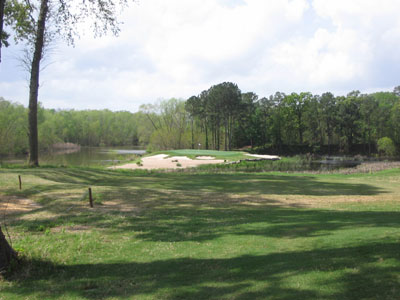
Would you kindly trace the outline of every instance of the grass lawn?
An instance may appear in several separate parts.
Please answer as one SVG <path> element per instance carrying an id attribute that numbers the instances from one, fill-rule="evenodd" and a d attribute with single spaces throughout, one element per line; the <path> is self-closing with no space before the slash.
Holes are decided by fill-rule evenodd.
<path id="1" fill-rule="evenodd" d="M 40 168 L 36 169 L 0 169 L 0 198 L 2 203 L 9 202 L 7 220 L 14 248 L 20 251 L 25 260 L 19 271 L 0 281 L 0 299 L 291 299 L 400 299 L 400 168 L 377 173 L 345 175 L 335 174 L 236 173 L 230 174 L 154 173 L 83 168 Z M 87 204 L 87 187 L 92 187 L 96 208 L 90 209 Z M 18 175 L 22 175 L 23 189 L 18 191 Z"/>
<path id="2" fill-rule="evenodd" d="M 229 161 L 236 161 L 242 159 L 248 159 L 252 157 L 245 155 L 246 153 L 245 152 L 235 151 L 228 151 L 206 150 L 184 149 L 180 149 L 182 150 L 168 150 L 160 151 L 149 154 L 150 156 L 158 154 L 166 154 L 170 156 L 186 156 L 192 159 L 194 159 L 198 156 L 211 156 L 216 158 L 214 159 L 223 159 Z"/>

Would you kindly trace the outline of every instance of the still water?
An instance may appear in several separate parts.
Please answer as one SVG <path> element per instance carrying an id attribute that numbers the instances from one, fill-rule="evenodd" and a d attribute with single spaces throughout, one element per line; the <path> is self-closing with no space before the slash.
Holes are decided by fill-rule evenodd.
<path id="1" fill-rule="evenodd" d="M 71 166 L 84 166 L 107 165 L 111 165 L 118 162 L 133 159 L 138 155 L 142 155 L 147 151 L 140 147 L 131 146 L 129 147 L 81 147 L 80 149 L 57 151 L 41 153 L 39 155 L 39 163 L 43 165 L 44 164 Z M 27 156 L 14 156 L 12 157 L 6 157 L 0 158 L 0 163 L 15 164 L 23 164 L 27 162 Z"/>

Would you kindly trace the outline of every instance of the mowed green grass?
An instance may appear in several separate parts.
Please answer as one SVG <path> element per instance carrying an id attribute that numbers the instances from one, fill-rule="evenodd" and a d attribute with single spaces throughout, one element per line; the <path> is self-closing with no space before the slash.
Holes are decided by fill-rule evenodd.
<path id="1" fill-rule="evenodd" d="M 242 159 L 247 159 L 252 158 L 244 152 L 236 151 L 227 151 L 207 150 L 185 149 L 178 150 L 164 150 L 149 154 L 151 156 L 157 154 L 166 154 L 170 156 L 186 156 L 194 160 L 198 156 L 210 156 L 216 159 L 221 159 L 229 161 L 234 161 Z"/>
<path id="2" fill-rule="evenodd" d="M 0 281 L 0 299 L 400 299 L 400 170 L 390 170 L 372 174 L 348 175 L 319 175 L 270 173 L 248 174 L 212 174 L 152 173 L 81 168 L 41 168 L 37 169 L 0 169 L 0 193 L 2 202 L 9 201 L 8 227 L 14 246 L 24 258 L 20 270 Z M 27 198 L 39 204 L 28 210 L 12 210 L 19 200 Z M 96 208 L 88 208 L 86 190 L 92 186 Z M 18 175 L 22 175 L 23 189 L 18 191 Z"/>

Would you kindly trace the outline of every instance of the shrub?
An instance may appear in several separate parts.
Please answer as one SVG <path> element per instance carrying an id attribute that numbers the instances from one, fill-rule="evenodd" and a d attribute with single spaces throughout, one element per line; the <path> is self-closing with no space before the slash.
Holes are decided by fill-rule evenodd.
<path id="1" fill-rule="evenodd" d="M 384 137 L 380 139 L 379 139 L 377 144 L 378 150 L 378 152 L 382 155 L 390 156 L 394 156 L 396 152 L 396 149 L 394 144 L 392 140 L 388 137 Z"/>

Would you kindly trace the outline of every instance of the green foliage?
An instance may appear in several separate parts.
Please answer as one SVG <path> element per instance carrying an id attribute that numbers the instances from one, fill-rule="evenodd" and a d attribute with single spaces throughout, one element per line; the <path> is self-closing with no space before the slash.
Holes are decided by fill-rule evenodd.
<path id="1" fill-rule="evenodd" d="M 46 199 L 39 208 L 8 216 L 9 229 L 16 249 L 21 251 L 21 263 L 11 277 L 0 280 L 1 298 L 8 299 L 264 299 L 398 299 L 400 263 L 400 210 L 396 198 L 400 191 L 400 169 L 371 174 L 337 175 L 265 173 L 261 174 L 215 174 L 145 173 L 78 168 L 0 170 L 0 194 L 24 196 L 35 201 Z M 103 205 L 90 209 L 79 200 L 87 186 L 93 186 L 102 196 Z M 12 186 L 16 173 L 30 179 L 23 194 L 18 194 Z"/>
<path id="2" fill-rule="evenodd" d="M 213 173 L 228 172 L 228 173 L 243 172 L 294 172 L 298 171 L 300 172 L 318 170 L 322 168 L 318 165 L 313 165 L 311 161 L 307 157 L 301 156 L 296 156 L 292 157 L 288 157 L 278 160 L 271 160 L 249 161 L 244 160 L 239 163 L 231 164 L 223 164 L 201 165 L 196 168 L 201 171 L 205 171 Z M 189 173 L 192 170 L 188 170 Z"/>
<path id="3" fill-rule="evenodd" d="M 371 154 L 376 150 L 375 146 L 378 139 L 384 136 L 388 136 L 400 143 L 400 122 L 397 121 L 400 109 L 395 108 L 399 105 L 399 97 L 396 93 L 380 92 L 367 95 L 354 90 L 345 97 L 336 97 L 331 93 L 325 93 L 321 96 L 308 93 L 294 93 L 287 95 L 278 92 L 274 95 L 267 98 L 258 99 L 257 95 L 251 92 L 241 94 L 239 89 L 232 83 L 222 83 L 202 92 L 197 96 L 193 96 L 188 99 L 185 106 L 194 125 L 194 133 L 198 128 L 203 134 L 197 135 L 199 142 L 206 149 L 210 148 L 218 150 L 223 146 L 227 148 L 256 147 L 271 145 L 279 151 L 284 146 L 308 146 L 316 152 L 329 153 L 339 150 L 344 153 L 359 152 L 362 146 L 363 151 Z"/>
<path id="4" fill-rule="evenodd" d="M 34 7 L 27 1 L 9 0 L 5 0 L 4 15 L 4 24 L 3 31 L 6 27 L 8 32 L 13 32 L 13 37 L 16 42 L 27 40 L 31 37 L 35 30 L 34 25 L 31 18 Z M 8 47 L 9 43 L 8 39 L 10 34 L 6 32 L 3 32 L 2 40 L 2 44 Z"/>
<path id="5" fill-rule="evenodd" d="M 7 101 L 0 97 L 0 155 L 3 155 L 11 153 L 24 153 L 27 148 L 27 110 L 21 105 Z"/>
<path id="6" fill-rule="evenodd" d="M 194 159 L 198 156 L 210 156 L 220 160 L 235 161 L 243 159 L 249 158 L 249 156 L 246 156 L 243 152 L 231 151 L 204 150 L 184 149 L 180 149 L 176 150 L 161 151 L 158 153 L 166 154 L 170 156 L 186 156 L 192 159 Z M 157 152 L 152 154 L 152 155 L 157 154 Z"/>
<path id="7" fill-rule="evenodd" d="M 141 105 L 141 113 L 146 117 L 148 121 L 147 123 L 152 129 L 150 137 L 148 141 L 149 143 L 149 147 L 152 151 L 168 149 L 173 149 L 190 148 L 191 143 L 190 136 L 189 114 L 185 109 L 185 101 L 172 98 L 169 100 L 165 100 L 153 105 Z"/>
<path id="8" fill-rule="evenodd" d="M 379 153 L 388 156 L 394 156 L 396 152 L 396 148 L 392 140 L 388 137 L 383 137 L 378 140 L 377 145 Z"/>
<path id="9" fill-rule="evenodd" d="M 69 142 L 85 146 L 114 146 L 137 145 L 140 140 L 138 133 L 141 127 L 143 116 L 138 113 L 134 114 L 126 111 L 112 112 L 108 110 L 77 111 L 73 110 L 56 110 L 43 108 L 39 103 L 38 115 L 39 143 L 41 151 L 50 149 L 53 144 L 60 142 Z M 28 151 L 27 130 L 27 109 L 21 105 L 10 102 L 0 98 L 0 155 L 25 153 Z"/>
<path id="10" fill-rule="evenodd" d="M 161 101 L 155 104 L 142 105 L 139 112 L 133 113 L 123 111 L 113 112 L 106 110 L 77 111 L 73 110 L 50 110 L 39 107 L 38 116 L 40 145 L 42 150 L 47 149 L 56 142 L 69 142 L 87 146 L 108 146 L 141 145 L 146 146 L 149 152 L 173 149 L 249 149 L 263 149 L 269 154 L 295 154 L 311 152 L 320 154 L 347 153 L 362 153 L 371 155 L 377 152 L 376 146 L 379 139 L 388 136 L 396 145 L 400 143 L 400 98 L 396 93 L 384 92 L 365 94 L 354 91 L 345 96 L 336 97 L 331 93 L 325 93 L 320 96 L 307 93 L 292 93 L 288 95 L 278 92 L 267 98 L 260 98 L 252 92 L 242 93 L 235 83 L 224 82 L 191 97 L 186 101 L 174 98 Z M 27 151 L 25 123 L 27 110 L 22 107 L 8 102 L 3 99 L 0 106 L 0 113 L 3 117 L 0 121 L 0 154 Z M 11 140 L 5 137 L 5 132 L 13 132 Z M 289 147 L 294 151 L 287 151 Z"/>

